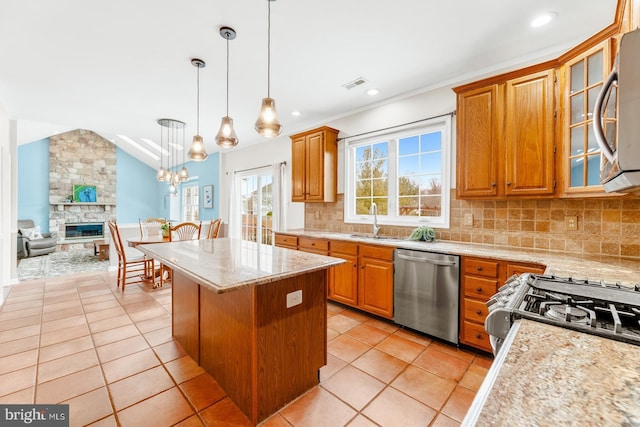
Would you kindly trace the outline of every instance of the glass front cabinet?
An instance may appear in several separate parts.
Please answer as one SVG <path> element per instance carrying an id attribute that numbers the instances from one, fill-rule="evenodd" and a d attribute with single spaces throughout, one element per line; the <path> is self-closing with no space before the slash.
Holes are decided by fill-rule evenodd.
<path id="1" fill-rule="evenodd" d="M 601 152 L 595 138 L 593 127 L 593 112 L 596 99 L 602 88 L 604 81 L 612 69 L 611 50 L 612 40 L 609 39 L 593 47 L 565 64 L 566 94 L 565 102 L 564 135 L 565 144 L 564 149 L 564 186 L 566 195 L 585 195 L 590 192 L 602 195 L 603 191 L 600 182 L 600 172 Z M 605 101 L 606 106 L 603 125 L 609 139 L 614 137 L 616 128 L 616 91 L 613 87 Z"/>

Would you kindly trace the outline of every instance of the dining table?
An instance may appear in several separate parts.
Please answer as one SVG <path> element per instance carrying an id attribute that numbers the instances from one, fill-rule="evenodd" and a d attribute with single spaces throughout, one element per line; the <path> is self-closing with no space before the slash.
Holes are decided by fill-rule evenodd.
<path id="1" fill-rule="evenodd" d="M 139 237 L 127 239 L 128 246 L 134 248 L 139 245 L 144 244 L 161 243 L 170 242 L 169 236 L 165 237 L 159 234 L 155 234 L 153 235 L 147 235 Z"/>
<path id="2" fill-rule="evenodd" d="M 171 241 L 168 236 L 163 236 L 160 234 L 153 234 L 149 235 L 144 235 L 139 237 L 131 238 L 127 239 L 127 243 L 129 247 L 135 248 L 140 245 L 146 244 L 163 243 L 167 243 Z M 155 282 L 155 268 L 153 267 L 146 266 L 144 274 L 145 279 L 154 281 L 154 288 L 157 286 Z"/>

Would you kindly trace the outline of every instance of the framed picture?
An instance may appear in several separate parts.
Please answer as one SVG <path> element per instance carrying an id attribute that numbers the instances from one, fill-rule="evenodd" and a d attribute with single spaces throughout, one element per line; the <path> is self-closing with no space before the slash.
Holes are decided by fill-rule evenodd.
<path id="1" fill-rule="evenodd" d="M 214 190 L 213 185 L 204 185 L 203 188 L 202 202 L 203 208 L 213 208 L 213 197 L 214 193 L 213 192 Z"/>
<path id="2" fill-rule="evenodd" d="M 96 187 L 95 185 L 81 185 L 73 184 L 73 201 L 76 202 L 93 202 L 93 203 L 97 202 Z"/>

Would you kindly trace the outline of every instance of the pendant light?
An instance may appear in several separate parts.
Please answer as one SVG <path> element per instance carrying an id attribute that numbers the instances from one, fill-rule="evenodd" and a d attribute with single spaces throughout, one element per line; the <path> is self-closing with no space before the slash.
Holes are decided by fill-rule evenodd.
<path id="1" fill-rule="evenodd" d="M 199 74 L 200 68 L 205 68 L 205 63 L 203 60 L 196 58 L 191 59 L 191 64 L 197 68 L 197 120 L 196 135 L 194 135 L 192 144 L 189 150 L 189 159 L 196 161 L 204 161 L 208 156 L 204 145 L 203 138 L 199 134 L 199 81 L 200 83 Z"/>
<path id="2" fill-rule="evenodd" d="M 216 136 L 216 143 L 223 148 L 230 148 L 238 145 L 239 142 L 233 127 L 233 119 L 229 115 L 229 40 L 232 40 L 236 38 L 236 31 L 229 27 L 220 27 L 220 34 L 226 41 L 227 62 L 226 77 L 226 115 L 222 119 L 220 129 Z"/>
<path id="3" fill-rule="evenodd" d="M 184 182 L 188 180 L 189 176 L 188 171 L 185 165 L 185 153 L 186 149 L 185 144 L 185 128 L 183 125 L 182 134 L 182 165 L 183 165 L 179 173 L 179 176 L 180 182 Z"/>
<path id="4" fill-rule="evenodd" d="M 164 170 L 162 178 L 160 178 L 161 172 L 159 169 L 157 178 L 161 181 L 165 181 L 169 182 L 169 194 L 173 195 L 177 194 L 177 190 L 176 186 L 184 180 L 181 178 L 182 170 L 178 172 L 178 147 L 182 147 L 183 151 L 183 158 L 184 160 L 185 131 L 184 133 L 185 124 L 184 122 L 172 119 L 163 118 L 158 120 L 158 123 L 161 127 L 161 152 L 164 152 L 163 128 L 166 128 L 167 138 L 167 169 L 160 168 Z M 178 133 L 182 129 L 182 143 L 178 141 Z M 185 166 L 183 168 L 188 180 L 188 173 Z"/>
<path id="5" fill-rule="evenodd" d="M 282 126 L 279 122 L 274 99 L 270 97 L 270 58 L 271 20 L 270 5 L 273 0 L 267 0 L 268 4 L 268 79 L 267 97 L 262 99 L 262 107 L 258 119 L 255 124 L 256 131 L 261 135 L 267 137 L 273 137 L 278 136 L 281 132 Z"/>

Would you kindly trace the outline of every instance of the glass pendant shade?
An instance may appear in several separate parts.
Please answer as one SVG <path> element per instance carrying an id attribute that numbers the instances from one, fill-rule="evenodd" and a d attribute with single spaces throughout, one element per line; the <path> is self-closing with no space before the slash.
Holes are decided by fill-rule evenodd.
<path id="1" fill-rule="evenodd" d="M 255 130 L 261 135 L 267 137 L 273 137 L 277 136 L 281 133 L 282 127 L 278 119 L 278 115 L 275 106 L 275 100 L 272 98 L 262 98 L 262 105 L 258 119 L 255 124 Z"/>
<path id="2" fill-rule="evenodd" d="M 156 178 L 159 181 L 164 181 L 165 171 L 164 167 L 160 167 L 158 170 Z"/>
<path id="3" fill-rule="evenodd" d="M 234 147 L 238 145 L 238 139 L 235 132 L 233 125 L 233 118 L 226 116 L 222 118 L 221 123 L 220 129 L 216 136 L 216 142 L 219 146 L 227 148 Z"/>
<path id="4" fill-rule="evenodd" d="M 194 161 L 203 161 L 207 159 L 208 155 L 205 148 L 202 136 L 199 135 L 199 91 L 199 74 L 200 68 L 204 68 L 206 64 L 204 61 L 198 58 L 194 58 L 190 60 L 192 65 L 197 68 L 197 116 L 196 135 L 194 135 L 193 140 L 188 153 L 189 158 Z"/>
<path id="5" fill-rule="evenodd" d="M 179 177 L 181 182 L 187 181 L 189 178 L 189 176 L 187 168 L 184 166 L 183 166 L 179 173 Z"/>
<path id="6" fill-rule="evenodd" d="M 193 138 L 193 141 L 188 153 L 189 159 L 196 161 L 204 161 L 208 156 L 204 146 L 203 138 L 199 135 L 195 135 Z"/>

